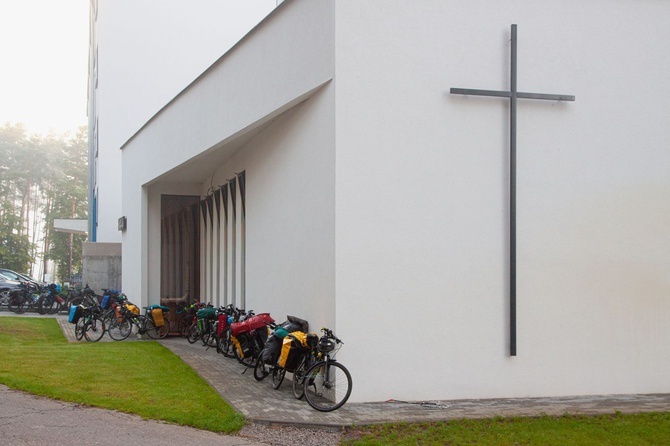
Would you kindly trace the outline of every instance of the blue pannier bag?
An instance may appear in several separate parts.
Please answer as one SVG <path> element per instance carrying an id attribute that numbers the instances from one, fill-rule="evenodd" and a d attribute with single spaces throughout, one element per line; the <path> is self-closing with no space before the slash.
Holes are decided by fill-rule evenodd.
<path id="1" fill-rule="evenodd" d="M 71 306 L 69 314 L 68 321 L 69 323 L 76 324 L 80 318 L 83 312 L 83 308 L 80 304 L 75 306 Z"/>

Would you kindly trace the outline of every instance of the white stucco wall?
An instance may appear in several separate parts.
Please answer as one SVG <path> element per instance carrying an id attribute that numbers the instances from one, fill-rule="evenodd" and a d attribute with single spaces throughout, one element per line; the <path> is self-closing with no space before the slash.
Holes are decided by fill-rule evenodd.
<path id="1" fill-rule="evenodd" d="M 349 341 L 340 354 L 355 378 L 356 400 L 401 400 L 615 393 L 669 392 L 670 338 L 670 239 L 667 231 L 670 221 L 670 108 L 668 104 L 670 59 L 663 43 L 670 38 L 670 4 L 653 1 L 538 2 L 534 1 L 414 1 L 366 2 L 336 1 L 337 179 L 336 223 L 338 335 Z M 507 202 L 508 104 L 504 99 L 449 96 L 450 87 L 509 90 L 509 25 L 518 23 L 518 91 L 577 95 L 574 103 L 520 101 L 518 109 L 518 357 L 508 357 L 508 219 Z M 393 370 L 393 383 L 378 378 L 380 370 Z"/>
<path id="2" fill-rule="evenodd" d="M 117 219 L 122 216 L 121 190 L 121 158 L 120 147 L 146 122 L 185 87 L 246 34 L 276 6 L 275 0 L 199 0 L 195 2 L 167 2 L 160 0 L 98 0 L 98 13 L 96 19 L 98 65 L 98 86 L 96 104 L 99 120 L 99 152 L 98 175 L 99 193 L 98 242 L 121 242 L 121 235 L 117 229 Z"/>

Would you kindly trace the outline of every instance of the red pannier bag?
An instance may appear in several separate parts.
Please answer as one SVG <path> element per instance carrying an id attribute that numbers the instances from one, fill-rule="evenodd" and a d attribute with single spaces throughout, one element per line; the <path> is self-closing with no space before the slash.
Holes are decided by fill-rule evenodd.
<path id="1" fill-rule="evenodd" d="M 270 324 L 275 322 L 269 313 L 262 313 L 251 317 L 242 322 L 239 322 L 231 324 L 231 335 L 236 336 L 242 333 L 246 333 L 255 330 L 259 328 L 265 327 Z"/>
<path id="2" fill-rule="evenodd" d="M 218 315 L 217 335 L 219 335 L 220 336 L 223 331 L 227 328 L 228 324 L 228 315 L 224 313 Z"/>

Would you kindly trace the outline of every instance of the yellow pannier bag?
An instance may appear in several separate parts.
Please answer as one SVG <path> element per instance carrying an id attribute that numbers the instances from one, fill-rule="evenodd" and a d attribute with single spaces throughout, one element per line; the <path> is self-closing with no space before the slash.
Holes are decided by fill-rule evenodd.
<path id="1" fill-rule="evenodd" d="M 244 358 L 244 354 L 240 343 L 236 337 L 235 336 L 231 336 L 231 342 L 237 351 L 240 358 Z"/>
<path id="2" fill-rule="evenodd" d="M 165 325 L 165 323 L 163 315 L 163 310 L 159 308 L 155 308 L 151 310 L 152 317 L 154 321 L 155 326 L 157 327 L 161 327 Z"/>
<path id="3" fill-rule="evenodd" d="M 303 350 L 308 348 L 307 341 L 307 336 L 305 332 L 296 331 L 287 335 L 283 340 L 281 352 L 278 362 L 279 367 L 285 368 L 289 371 L 293 370 L 297 365 L 297 361 L 299 357 L 299 353 Z"/>
<path id="4" fill-rule="evenodd" d="M 131 312 L 135 314 L 139 314 L 140 312 L 140 310 L 136 305 L 129 303 L 127 305 L 126 303 L 126 308 Z"/>

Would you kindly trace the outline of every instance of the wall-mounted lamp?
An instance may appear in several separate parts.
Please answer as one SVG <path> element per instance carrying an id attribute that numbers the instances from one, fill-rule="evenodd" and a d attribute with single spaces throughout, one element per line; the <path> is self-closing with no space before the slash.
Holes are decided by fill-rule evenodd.
<path id="1" fill-rule="evenodd" d="M 118 230 L 121 231 L 125 231 L 127 228 L 127 219 L 125 216 L 118 218 Z"/>

